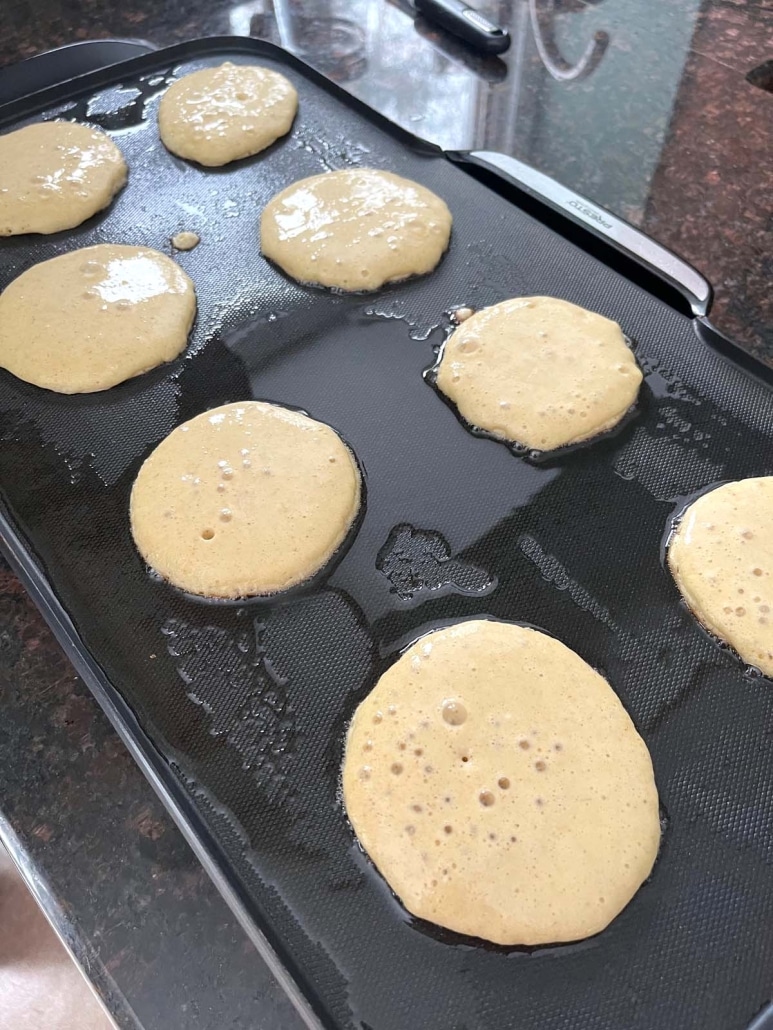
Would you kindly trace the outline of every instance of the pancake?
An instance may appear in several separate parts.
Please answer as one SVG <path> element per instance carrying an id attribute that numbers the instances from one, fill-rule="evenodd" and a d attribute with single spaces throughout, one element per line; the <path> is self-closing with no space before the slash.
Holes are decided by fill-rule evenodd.
<path id="1" fill-rule="evenodd" d="M 681 594 L 697 619 L 710 631 L 733 648 L 744 662 L 758 668 L 767 676 L 773 678 L 773 477 L 759 477 L 726 484 L 700 496 L 683 513 L 670 540 L 667 552 L 668 564 Z"/>
<path id="2" fill-rule="evenodd" d="M 652 870 L 660 840 L 659 802 L 648 749 L 609 684 L 569 648 L 543 633 L 513 624 L 472 619 L 421 637 L 390 667 L 356 711 L 348 733 L 343 771 L 343 793 L 346 811 L 361 844 L 408 911 L 446 928 L 504 945 L 536 945 L 578 940 L 602 931 L 628 903 Z"/>
<path id="3" fill-rule="evenodd" d="M 169 257 L 149 248 L 102 244 L 70 252 L 31 267 L 11 283 L 0 296 L 0 366 L 29 383 L 65 394 L 94 392 L 107 389 L 172 359 L 184 350 L 196 311 L 196 298 L 192 281 Z"/>
<path id="4" fill-rule="evenodd" d="M 467 422 L 501 439 L 543 452 L 585 441 L 616 426 L 637 399 L 642 374 L 617 322 L 568 302 L 550 297 L 527 297 L 508 300 L 473 314 L 456 329 L 444 345 L 437 373 L 437 385 Z"/>
<path id="5" fill-rule="evenodd" d="M 49 234 L 76 227 L 109 204 L 127 180 L 127 168 L 120 150 L 103 131 L 63 120 L 37 123 L 0 136 L 0 237 L 28 233 Z"/>
<path id="6" fill-rule="evenodd" d="M 335 288 L 345 291 L 372 291 L 386 284 L 434 270 L 448 246 L 453 218 L 443 200 L 419 184 L 382 170 L 355 169 L 330 172 L 298 181 L 274 197 L 263 211 L 261 222 L 261 247 L 263 254 L 299 282 Z"/>
<path id="7" fill-rule="evenodd" d="M 247 401 L 211 409 L 176 428 L 143 463 L 131 493 L 131 526 L 136 546 L 147 563 L 162 577 L 187 592 L 209 597 L 232 598 L 278 593 L 310 578 L 327 563 L 345 540 L 360 507 L 361 484 L 358 468 L 352 453 L 332 428 L 296 411 L 265 402 Z"/>
<path id="8" fill-rule="evenodd" d="M 161 100 L 158 113 L 159 132 L 163 143 L 172 153 L 205 166 L 219 166 L 259 153 L 290 131 L 297 109 L 297 91 L 284 76 L 272 70 L 254 65 L 237 65 L 227 62 L 222 65 L 190 73 L 170 85 Z"/>

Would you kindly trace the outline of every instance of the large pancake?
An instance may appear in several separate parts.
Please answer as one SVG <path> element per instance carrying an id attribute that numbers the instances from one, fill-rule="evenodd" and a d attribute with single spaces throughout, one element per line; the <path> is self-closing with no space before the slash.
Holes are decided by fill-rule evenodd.
<path id="1" fill-rule="evenodd" d="M 445 927 L 505 945 L 534 945 L 576 940 L 599 932 L 626 906 L 651 870 L 659 848 L 660 829 L 658 797 L 648 750 L 609 684 L 567 646 L 537 630 L 488 620 L 470 620 L 419 638 L 387 671 L 357 709 L 349 730 L 343 772 L 345 808 L 361 844 L 409 912 Z"/>

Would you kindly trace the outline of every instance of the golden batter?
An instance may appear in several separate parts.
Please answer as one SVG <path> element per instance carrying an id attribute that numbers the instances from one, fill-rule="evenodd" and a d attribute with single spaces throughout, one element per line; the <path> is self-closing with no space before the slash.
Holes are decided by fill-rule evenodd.
<path id="1" fill-rule="evenodd" d="M 194 249 L 200 242 L 200 238 L 198 234 L 190 231 L 180 231 L 171 237 L 170 241 L 172 245 L 176 250 L 187 251 Z"/>
<path id="2" fill-rule="evenodd" d="M 131 526 L 136 545 L 148 564 L 176 587 L 203 596 L 233 598 L 276 593 L 309 579 L 329 561 L 346 537 L 360 506 L 360 475 L 352 453 L 333 429 L 307 416 L 277 405 L 252 400 L 219 407 L 197 416 L 174 430 L 150 455 L 141 468 L 131 494 Z"/>
<path id="3" fill-rule="evenodd" d="M 160 136 L 165 146 L 176 155 L 206 166 L 219 166 L 259 153 L 290 131 L 297 109 L 297 92 L 290 82 L 279 73 L 256 65 L 237 65 L 227 62 L 218 67 L 204 69 L 186 75 L 172 84 L 161 99 L 158 115 Z"/>
<path id="4" fill-rule="evenodd" d="M 74 251 L 32 266 L 9 285 L 0 296 L 0 366 L 26 381 L 63 394 L 88 393 L 107 389 L 168 361 L 184 351 L 196 311 L 196 297 L 191 279 L 169 258 L 153 249 L 102 244 Z"/>
<path id="5" fill-rule="evenodd" d="M 265 208 L 261 220 L 261 252 L 297 281 L 352 291 L 367 291 L 434 269 L 448 246 L 453 219 L 444 201 L 419 184 L 382 170 L 357 169 L 331 172 L 301 180 L 275 196 Z"/>
<path id="6" fill-rule="evenodd" d="M 127 180 L 127 168 L 120 150 L 104 132 L 74 122 L 52 121 L 33 124 L 0 137 L 0 237 L 28 233 L 50 234 L 75 227 L 108 205 Z"/>
<path id="7" fill-rule="evenodd" d="M 680 592 L 697 619 L 714 634 L 731 645 L 743 661 L 760 669 L 766 676 L 773 677 L 773 477 L 759 477 L 726 484 L 702 495 L 686 509 L 675 530 L 668 547 L 668 563 Z"/>
<path id="8" fill-rule="evenodd" d="M 437 385 L 469 423 L 500 438 L 543 452 L 587 440 L 615 426 L 635 402 L 643 376 L 617 323 L 581 307 L 553 297 L 526 297 L 508 300 L 470 315 L 453 333 L 444 346 L 437 374 Z"/>
<path id="9" fill-rule="evenodd" d="M 343 774 L 344 805 L 360 842 L 409 912 L 453 930 L 505 945 L 535 945 L 577 940 L 600 932 L 625 907 L 651 871 L 660 841 L 659 803 L 648 749 L 607 682 L 570 649 L 546 634 L 513 624 L 472 619 L 421 637 L 390 667 L 356 711 L 348 733 Z"/>

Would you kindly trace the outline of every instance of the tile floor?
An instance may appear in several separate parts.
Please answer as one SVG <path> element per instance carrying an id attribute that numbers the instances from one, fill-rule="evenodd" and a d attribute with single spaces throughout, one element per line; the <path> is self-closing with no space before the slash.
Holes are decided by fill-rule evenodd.
<path id="1" fill-rule="evenodd" d="M 0 1030 L 113 1030 L 113 1026 L 34 901 L 5 851 L 0 844 Z"/>

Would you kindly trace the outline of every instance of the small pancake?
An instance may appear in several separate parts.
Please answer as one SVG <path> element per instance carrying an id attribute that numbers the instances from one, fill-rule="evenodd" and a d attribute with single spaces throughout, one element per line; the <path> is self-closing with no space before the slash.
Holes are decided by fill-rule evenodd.
<path id="1" fill-rule="evenodd" d="M 259 153 L 290 131 L 297 109 L 297 91 L 284 76 L 272 70 L 254 65 L 237 65 L 227 62 L 222 65 L 190 73 L 170 85 L 161 100 L 158 113 L 159 131 L 163 143 L 172 153 L 205 166 L 216 167 Z"/>
<path id="2" fill-rule="evenodd" d="M 194 249 L 201 241 L 200 236 L 196 233 L 184 230 L 177 233 L 170 238 L 170 243 L 176 250 L 187 251 Z"/>
<path id="3" fill-rule="evenodd" d="M 29 383 L 65 394 L 88 393 L 107 389 L 172 359 L 184 350 L 196 311 L 194 284 L 173 260 L 150 248 L 103 244 L 70 252 L 33 266 L 13 281 L 0 296 L 0 366 Z"/>
<path id="4" fill-rule="evenodd" d="M 109 204 L 127 180 L 127 168 L 120 150 L 103 131 L 63 120 L 33 124 L 0 137 L 0 236 L 34 233 L 49 234 L 76 227 Z"/>
<path id="5" fill-rule="evenodd" d="M 614 427 L 634 404 L 643 376 L 617 322 L 557 298 L 537 296 L 511 299 L 482 310 L 463 321 L 444 345 L 437 373 L 437 385 L 469 423 L 497 437 L 535 450 L 548 451 L 589 439 Z"/>
<path id="6" fill-rule="evenodd" d="M 361 485 L 359 471 L 352 453 L 333 429 L 305 415 L 274 404 L 248 401 L 212 409 L 179 426 L 154 450 L 141 467 L 131 494 L 131 525 L 135 543 L 147 563 L 166 580 L 188 592 L 208 597 L 234 598 L 277 593 L 309 579 L 327 563 L 345 539 L 360 507 Z"/>
<path id="7" fill-rule="evenodd" d="M 535 945 L 578 940 L 602 931 L 629 902 L 653 867 L 660 841 L 659 806 L 650 755 L 619 700 L 606 681 L 570 649 L 544 633 L 517 625 L 472 619 L 421 637 L 390 667 L 356 711 L 348 733 L 343 771 L 343 793 L 347 814 L 364 849 L 410 913 L 450 929 L 505 945 Z"/>
<path id="8" fill-rule="evenodd" d="M 758 477 L 725 484 L 699 497 L 683 513 L 670 540 L 667 553 L 668 563 L 678 588 L 695 617 L 710 631 L 733 648 L 743 661 L 759 669 L 773 679 L 773 477 Z"/>
<path id="9" fill-rule="evenodd" d="M 351 291 L 372 291 L 386 284 L 434 270 L 448 246 L 453 219 L 444 201 L 423 186 L 388 172 L 370 169 L 358 169 L 329 172 L 298 181 L 274 197 L 263 211 L 261 222 L 261 251 L 296 281 Z"/>

